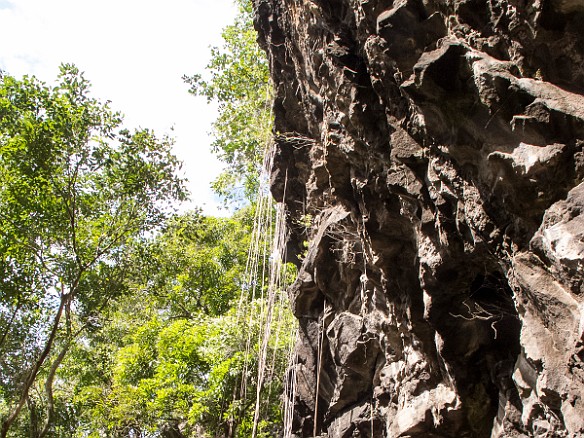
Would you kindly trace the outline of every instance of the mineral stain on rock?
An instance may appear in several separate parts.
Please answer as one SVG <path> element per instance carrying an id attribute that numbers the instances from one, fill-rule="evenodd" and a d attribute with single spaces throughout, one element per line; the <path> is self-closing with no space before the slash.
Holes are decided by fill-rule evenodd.
<path id="1" fill-rule="evenodd" d="M 275 91 L 275 137 L 277 150 L 272 171 L 272 194 L 288 209 L 288 256 L 299 268 L 298 279 L 289 291 L 295 315 L 300 323 L 293 437 L 584 437 L 584 4 L 582 0 L 254 0 L 260 42 L 268 54 Z"/>

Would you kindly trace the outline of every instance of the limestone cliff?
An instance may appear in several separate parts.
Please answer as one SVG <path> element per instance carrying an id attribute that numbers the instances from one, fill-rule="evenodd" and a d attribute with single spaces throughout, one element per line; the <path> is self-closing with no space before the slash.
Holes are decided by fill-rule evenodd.
<path id="1" fill-rule="evenodd" d="M 584 0 L 255 0 L 256 26 L 269 59 L 275 90 L 275 126 L 276 156 L 271 178 L 272 194 L 288 209 L 288 258 L 299 265 L 299 277 L 289 291 L 300 328 L 296 373 L 294 436 L 365 437 L 584 437 L 584 152 Z"/>

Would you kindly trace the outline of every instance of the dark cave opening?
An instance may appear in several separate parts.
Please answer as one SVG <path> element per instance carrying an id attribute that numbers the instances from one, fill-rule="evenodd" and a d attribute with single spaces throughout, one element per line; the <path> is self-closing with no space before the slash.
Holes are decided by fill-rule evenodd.
<path id="1" fill-rule="evenodd" d="M 444 345 L 440 353 L 445 362 L 449 374 L 460 395 L 463 407 L 463 415 L 456 431 L 449 430 L 448 433 L 464 434 L 478 438 L 489 437 L 498 413 L 501 400 L 515 404 L 518 399 L 518 394 L 512 380 L 515 363 L 520 352 L 520 336 L 521 324 L 513 300 L 513 292 L 504 276 L 495 270 L 494 272 L 476 274 L 467 285 L 465 292 L 447 309 L 448 319 L 443 312 L 436 329 L 444 340 Z"/>

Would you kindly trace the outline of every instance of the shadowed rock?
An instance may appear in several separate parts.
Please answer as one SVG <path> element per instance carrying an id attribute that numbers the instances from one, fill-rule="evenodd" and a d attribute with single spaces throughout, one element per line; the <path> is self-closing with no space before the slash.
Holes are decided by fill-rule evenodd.
<path id="1" fill-rule="evenodd" d="M 296 437 L 324 436 L 332 437 L 584 437 L 584 50 L 584 3 L 579 0 L 520 1 L 512 0 L 254 0 L 260 42 L 268 53 L 275 90 L 276 155 L 272 172 L 272 193 L 288 210 L 288 258 L 299 266 L 299 276 L 289 292 L 300 327 L 293 431 Z"/>

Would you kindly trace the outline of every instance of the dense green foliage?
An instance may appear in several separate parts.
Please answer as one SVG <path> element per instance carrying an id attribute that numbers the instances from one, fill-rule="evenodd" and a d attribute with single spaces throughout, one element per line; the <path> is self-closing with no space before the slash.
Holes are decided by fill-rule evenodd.
<path id="1" fill-rule="evenodd" d="M 133 294 L 122 298 L 101 317 L 105 322 L 71 353 L 71 362 L 66 364 L 69 382 L 73 384 L 67 397 L 72 400 L 78 423 L 76 431 L 88 436 L 128 437 L 132 436 L 249 437 L 255 400 L 258 346 L 263 303 L 258 300 L 244 300 L 242 307 L 238 307 L 239 291 L 246 278 L 244 270 L 249 242 L 251 222 L 244 211 L 230 219 L 207 218 L 195 213 L 175 217 L 141 256 L 142 271 L 135 279 Z M 270 344 L 270 355 L 278 359 L 269 368 L 276 373 L 265 382 L 264 397 L 271 410 L 264 410 L 262 427 L 272 437 L 280 422 L 281 374 L 286 365 L 285 352 L 290 344 L 291 320 L 287 313 L 282 312 L 283 318 L 277 326 L 278 336 Z M 249 308 L 259 317 L 251 322 L 241 317 Z M 242 379 L 247 385 L 247 392 L 241 392 Z M 100 367 L 95 367 L 95 357 L 101 357 Z M 221 278 L 217 288 L 214 278 Z"/>
<path id="2" fill-rule="evenodd" d="M 33 78 L 16 79 L 5 75 L 0 82 L 0 259 L 1 284 L 0 297 L 0 350 L 1 364 L 0 389 L 1 437 L 5 436 L 26 405 L 30 422 L 30 435 L 42 436 L 50 434 L 54 415 L 53 388 L 56 372 L 72 344 L 94 326 L 96 318 L 109 302 L 127 292 L 126 280 L 135 266 L 129 263 L 136 248 L 145 235 L 159 225 L 168 212 L 167 203 L 185 198 L 182 182 L 175 174 L 179 164 L 170 152 L 171 144 L 168 139 L 159 140 L 148 130 L 132 132 L 121 129 L 121 117 L 91 96 L 89 84 L 74 66 L 62 66 L 58 86 L 49 87 Z"/>
<path id="3" fill-rule="evenodd" d="M 248 204 L 228 219 L 206 217 L 199 211 L 176 215 L 170 207 L 186 198 L 182 180 L 175 175 L 181 165 L 171 153 L 172 141 L 143 129 L 132 132 L 122 128 L 122 117 L 90 94 L 90 84 L 74 66 L 62 66 L 57 86 L 51 87 L 29 76 L 20 80 L 4 74 L 0 82 L 0 437 L 169 437 L 252 437 L 256 399 L 262 400 L 256 417 L 258 437 L 276 437 L 282 429 L 281 394 L 294 325 L 281 289 L 270 288 L 279 297 L 271 308 L 264 297 L 268 290 L 269 236 L 253 232 L 260 168 L 271 127 L 270 99 L 267 63 L 255 40 L 249 3 L 239 0 L 240 12 L 234 24 L 224 30 L 225 46 L 213 49 L 206 80 L 199 74 L 186 79 L 193 93 L 220 104 L 213 149 L 228 166 L 213 187 L 233 205 Z M 264 339 L 268 315 L 273 317 L 268 340 Z M 252 239 L 256 249 L 254 262 L 248 260 Z M 265 372 L 259 373 L 260 357 L 265 358 Z"/>
<path id="4" fill-rule="evenodd" d="M 256 42 L 257 35 L 253 27 L 252 18 L 251 1 L 237 0 L 240 12 L 233 25 L 228 26 L 223 32 L 224 46 L 220 48 L 213 48 L 211 60 L 207 67 L 208 77 L 199 74 L 184 78 L 191 86 L 191 93 L 204 96 L 210 101 L 216 101 L 219 105 L 219 116 L 215 123 L 213 149 L 222 161 L 227 164 L 227 168 L 214 183 L 215 190 L 231 202 L 255 198 L 258 188 L 258 180 L 266 146 L 271 134 L 272 122 L 271 104 L 272 100 L 268 66 L 266 55 Z"/>

